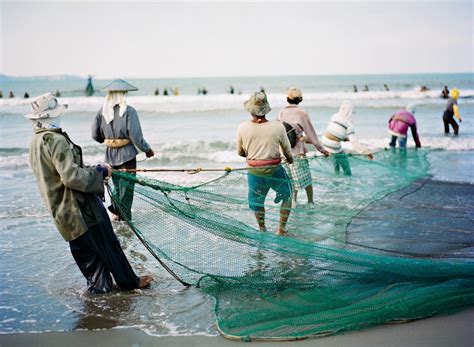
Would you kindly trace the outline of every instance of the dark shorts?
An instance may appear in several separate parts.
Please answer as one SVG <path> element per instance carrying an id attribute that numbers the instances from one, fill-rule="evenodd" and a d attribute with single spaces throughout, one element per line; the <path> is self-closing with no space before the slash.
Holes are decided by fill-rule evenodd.
<path id="1" fill-rule="evenodd" d="M 259 211 L 263 211 L 265 199 L 270 188 L 276 192 L 275 204 L 281 201 L 287 201 L 291 199 L 291 182 L 284 168 L 280 165 L 272 175 L 264 176 L 260 176 L 248 173 L 248 197 L 250 210 Z"/>

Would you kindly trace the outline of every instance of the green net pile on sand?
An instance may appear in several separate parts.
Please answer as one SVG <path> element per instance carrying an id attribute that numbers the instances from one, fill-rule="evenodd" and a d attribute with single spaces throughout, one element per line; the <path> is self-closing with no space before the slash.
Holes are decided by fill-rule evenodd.
<path id="1" fill-rule="evenodd" d="M 373 162 L 361 157 L 348 157 L 353 176 L 335 175 L 332 157 L 310 159 L 316 208 L 309 209 L 303 204 L 292 207 L 286 237 L 273 234 L 279 219 L 279 205 L 273 203 L 274 193 L 270 193 L 265 204 L 268 233 L 259 232 L 253 212 L 248 208 L 246 170 L 201 173 L 202 183 L 191 187 L 160 181 L 158 176 L 138 175 L 114 171 L 114 178 L 134 186 L 132 217 L 127 222 L 149 250 L 176 278 L 186 284 L 197 286 L 214 298 L 218 329 L 226 337 L 248 340 L 295 339 L 333 334 L 391 322 L 409 321 L 437 314 L 454 312 L 474 304 L 474 240 L 472 235 L 473 187 L 458 187 L 455 198 L 436 193 L 453 192 L 453 186 L 446 187 L 428 178 L 429 168 L 425 151 L 392 152 L 384 151 L 376 153 Z M 117 198 L 112 188 L 112 199 Z M 452 205 L 445 208 L 446 200 Z M 302 191 L 300 200 L 306 199 Z"/>

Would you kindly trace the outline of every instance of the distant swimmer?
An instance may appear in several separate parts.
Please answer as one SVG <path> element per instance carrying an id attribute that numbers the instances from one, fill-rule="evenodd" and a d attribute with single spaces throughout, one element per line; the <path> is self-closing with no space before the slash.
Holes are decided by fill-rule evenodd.
<path id="1" fill-rule="evenodd" d="M 417 148 L 421 148 L 421 145 L 417 131 L 416 122 L 414 115 L 416 111 L 416 107 L 413 105 L 408 105 L 407 107 L 398 111 L 390 118 L 388 128 L 388 132 L 392 135 L 391 140 L 389 144 L 390 147 L 395 148 L 397 140 L 398 139 L 400 149 L 406 149 L 407 137 L 408 128 L 410 128 Z"/>
<path id="2" fill-rule="evenodd" d="M 265 90 L 263 86 L 262 87 L 261 85 L 260 92 L 265 93 Z"/>
<path id="3" fill-rule="evenodd" d="M 420 92 L 425 92 L 430 90 L 426 85 L 422 85 L 420 88 Z"/>
<path id="4" fill-rule="evenodd" d="M 449 98 L 449 90 L 447 86 L 445 86 L 443 91 L 442 89 L 441 97 L 445 99 Z"/>
<path id="5" fill-rule="evenodd" d="M 60 97 L 61 95 L 60 91 L 58 90 L 56 90 L 55 95 L 56 97 Z"/>
<path id="6" fill-rule="evenodd" d="M 29 94 L 26 92 L 25 91 L 24 97 L 25 99 L 29 98 Z"/>
<path id="7" fill-rule="evenodd" d="M 384 87 L 385 91 L 390 91 L 390 90 L 387 84 L 384 84 Z"/>
<path id="8" fill-rule="evenodd" d="M 12 91 L 10 91 L 9 94 L 9 98 L 14 98 L 14 95 Z"/>
<path id="9" fill-rule="evenodd" d="M 365 84 L 363 91 L 364 92 L 368 92 L 369 90 L 368 86 L 366 85 Z"/>
<path id="10" fill-rule="evenodd" d="M 458 98 L 460 93 L 458 89 L 453 88 L 450 93 L 451 97 L 449 99 L 445 110 L 443 114 L 444 131 L 445 135 L 449 135 L 449 125 L 451 125 L 453 129 L 455 137 L 459 132 L 459 126 L 454 119 L 454 115 L 461 123 L 462 119 L 460 115 L 457 103 Z"/>
<path id="11" fill-rule="evenodd" d="M 356 93 L 358 92 L 357 86 L 355 84 L 353 87 L 353 92 Z"/>
<path id="12" fill-rule="evenodd" d="M 206 88 L 202 88 L 202 94 L 205 95 L 208 93 L 207 89 Z"/>
<path id="13" fill-rule="evenodd" d="M 172 88 L 171 90 L 174 96 L 175 94 L 175 96 L 179 95 L 179 90 L 176 86 L 176 88 Z"/>
<path id="14" fill-rule="evenodd" d="M 160 95 L 160 93 L 159 88 L 156 88 L 154 94 L 156 96 Z"/>
<path id="15" fill-rule="evenodd" d="M 3 98 L 3 93 L 4 92 L 0 91 L 0 99 Z"/>
<path id="16" fill-rule="evenodd" d="M 231 85 L 229 88 L 229 89 L 228 93 L 233 94 L 235 93 L 233 86 Z"/>
<path id="17" fill-rule="evenodd" d="M 164 97 L 165 96 L 168 96 L 168 91 L 166 87 L 163 92 Z"/>
<path id="18" fill-rule="evenodd" d="M 87 85 L 85 91 L 85 95 L 88 96 L 88 97 L 93 95 L 94 93 L 94 88 L 92 82 L 93 75 L 88 75 L 87 81 Z"/>

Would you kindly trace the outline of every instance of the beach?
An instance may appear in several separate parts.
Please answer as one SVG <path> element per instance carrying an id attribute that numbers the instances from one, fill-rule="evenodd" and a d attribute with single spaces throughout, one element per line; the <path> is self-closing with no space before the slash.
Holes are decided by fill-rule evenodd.
<path id="1" fill-rule="evenodd" d="M 403 324 L 387 325 L 351 333 L 317 339 L 311 339 L 289 342 L 246 342 L 245 345 L 258 346 L 320 346 L 331 347 L 351 345 L 355 347 L 378 346 L 392 346 L 417 347 L 421 346 L 438 347 L 450 346 L 469 347 L 473 345 L 474 341 L 473 325 L 474 317 L 474 309 L 469 309 L 456 314 L 445 316 L 439 316 Z M 97 331 L 79 331 L 0 335 L 0 346 L 46 346 L 51 347 L 68 345 L 75 346 L 174 346 L 180 347 L 195 346 L 242 346 L 242 342 L 229 340 L 219 336 L 151 336 L 137 329 L 129 329 L 128 328 Z"/>
<path id="2" fill-rule="evenodd" d="M 74 263 L 67 244 L 59 236 L 39 194 L 28 160 L 28 148 L 32 133 L 31 124 L 22 116 L 30 111 L 29 99 L 18 98 L 0 100 L 0 124 L 1 134 L 0 157 L 0 254 L 0 345 L 62 345 L 73 340 L 79 345 L 142 345 L 236 345 L 220 336 L 215 324 L 214 299 L 198 288 L 185 288 L 171 277 L 150 254 L 125 223 L 114 223 L 114 228 L 132 265 L 140 274 L 151 273 L 156 279 L 150 290 L 139 290 L 128 293 L 116 292 L 96 297 L 84 293 L 85 281 Z M 138 168 L 207 168 L 242 167 L 246 162 L 235 153 L 235 134 L 238 124 L 249 117 L 241 106 L 250 92 L 265 86 L 272 109 L 268 118 L 275 119 L 279 110 L 286 105 L 285 89 L 294 84 L 303 88 L 304 101 L 301 105 L 309 114 L 319 135 L 324 131 L 330 118 L 344 99 L 352 100 L 356 106 L 355 127 L 360 141 L 376 152 L 388 147 L 387 121 L 394 112 L 410 103 L 416 103 L 418 110 L 416 115 L 421 142 L 427 151 L 430 179 L 473 187 L 474 182 L 474 83 L 472 74 L 326 76 L 296 76 L 201 79 L 154 79 L 132 80 L 141 90 L 128 96 L 128 102 L 137 109 L 145 137 L 157 155 L 146 161 L 143 153 L 138 156 Z M 473 343 L 472 325 L 474 312 L 469 309 L 451 315 L 444 315 L 404 324 L 387 325 L 325 338 L 302 341 L 297 345 L 320 345 L 469 346 Z M 19 95 L 27 91 L 32 95 L 61 89 L 63 95 L 60 100 L 70 105 L 63 117 L 63 127 L 74 141 L 83 147 L 85 163 L 91 165 L 104 161 L 104 147 L 91 139 L 90 124 L 103 102 L 103 95 L 83 96 L 84 79 L 63 78 L 58 80 L 8 80 L 4 85 Z M 441 117 L 447 101 L 438 96 L 444 84 L 461 88 L 459 107 L 463 118 L 459 137 L 444 136 Z M 188 186 L 204 182 L 210 176 L 169 173 L 153 174 L 156 179 Z M 153 90 L 179 86 L 180 96 L 153 96 Z M 370 92 L 352 93 L 352 84 L 369 84 Z M 225 92 L 230 84 L 243 94 L 229 94 Z M 208 95 L 197 95 L 196 90 L 204 85 L 209 91 Z M 433 89 L 426 93 L 419 92 L 419 87 L 425 83 Z M 472 261 L 472 253 L 461 254 L 466 261 Z M 385 82 L 392 88 L 389 92 L 381 89 Z M 408 147 L 413 147 L 414 143 L 409 133 Z M 96 86 L 105 85 L 107 81 L 98 80 Z"/>

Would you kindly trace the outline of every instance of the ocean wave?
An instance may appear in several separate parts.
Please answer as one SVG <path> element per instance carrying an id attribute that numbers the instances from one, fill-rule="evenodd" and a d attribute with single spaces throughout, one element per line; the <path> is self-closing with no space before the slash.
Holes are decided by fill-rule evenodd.
<path id="1" fill-rule="evenodd" d="M 234 141 L 180 141 L 171 143 L 152 144 L 155 152 L 155 157 L 147 159 L 142 152 L 137 157 L 138 165 L 142 167 L 190 167 L 216 164 L 221 166 L 225 164 L 234 164 L 243 165 L 245 160 L 237 155 Z M 421 136 L 422 147 L 434 150 L 457 151 L 474 151 L 474 138 L 470 137 L 434 136 Z M 1 148 L 0 153 L 0 169 L 4 170 L 2 177 L 19 174 L 19 169 L 26 169 L 29 165 L 28 149 L 16 148 Z M 84 161 L 86 165 L 94 165 L 104 161 L 104 148 L 99 145 L 83 146 Z M 388 147 L 388 137 L 360 138 L 360 141 L 375 151 Z M 411 147 L 415 145 L 410 137 L 407 145 Z M 350 151 L 350 144 L 343 143 L 343 147 Z"/>
<path id="2" fill-rule="evenodd" d="M 169 96 L 128 96 L 128 102 L 141 112 L 167 113 L 196 112 L 235 110 L 242 110 L 244 101 L 248 98 L 249 94 L 236 95 L 226 94 L 216 94 L 203 96 L 191 95 Z M 419 104 L 445 104 L 447 100 L 439 98 L 439 91 L 420 92 L 416 90 L 408 91 L 379 91 L 352 93 L 354 92 L 343 92 L 325 93 L 321 92 L 305 93 L 304 98 L 305 107 L 337 107 L 342 100 L 352 100 L 357 106 L 368 107 L 396 107 L 411 102 Z M 83 112 L 97 112 L 103 104 L 103 97 L 67 97 L 61 98 L 61 102 L 69 105 L 69 109 L 64 113 Z M 31 111 L 30 100 L 26 99 L 15 98 L 13 99 L 0 99 L 0 114 L 25 114 Z M 279 93 L 268 93 L 268 99 L 273 108 L 283 107 L 286 105 L 286 95 Z M 461 90 L 461 95 L 466 98 L 460 100 L 460 103 L 474 103 L 474 90 Z"/>

